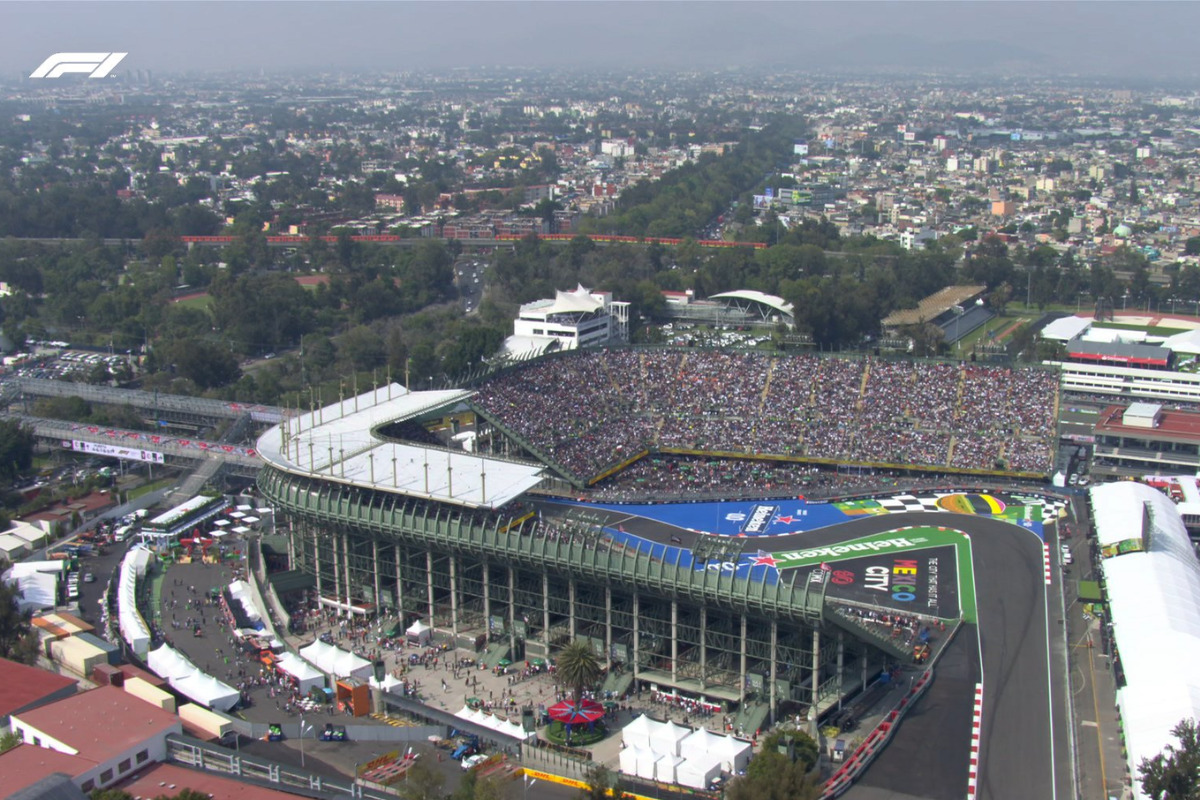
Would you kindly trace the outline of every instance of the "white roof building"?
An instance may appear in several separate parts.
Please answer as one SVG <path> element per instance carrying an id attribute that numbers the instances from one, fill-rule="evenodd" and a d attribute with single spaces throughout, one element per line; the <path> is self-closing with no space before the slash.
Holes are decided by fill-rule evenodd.
<path id="1" fill-rule="evenodd" d="M 627 338 L 629 303 L 613 301 L 610 292 L 593 292 L 580 285 L 573 291 L 558 291 L 553 299 L 538 300 L 522 305 L 514 325 L 514 334 L 505 342 L 504 353 L 514 356 L 526 353 L 538 354 L 555 348 L 565 350 L 603 344 L 610 341 L 622 341 Z"/>
<path id="2" fill-rule="evenodd" d="M 1117 693 L 1135 798 L 1146 797 L 1140 790 L 1139 762 L 1160 753 L 1167 744 L 1179 745 L 1171 731 L 1183 718 L 1200 718 L 1200 678 L 1193 667 L 1200 659 L 1200 567 L 1176 506 L 1163 493 L 1143 484 L 1125 481 L 1094 487 L 1090 494 L 1097 539 L 1101 548 L 1112 635 L 1118 658 L 1116 662 L 1124 679 Z"/>
<path id="3" fill-rule="evenodd" d="M 451 390 L 412 392 L 397 384 L 391 384 L 313 411 L 292 416 L 265 432 L 256 444 L 259 456 L 276 468 L 299 475 L 319 476 L 323 480 L 480 508 L 497 508 L 541 483 L 544 466 L 391 440 L 379 433 L 379 429 L 464 400 L 472 394 L 467 390 Z"/>

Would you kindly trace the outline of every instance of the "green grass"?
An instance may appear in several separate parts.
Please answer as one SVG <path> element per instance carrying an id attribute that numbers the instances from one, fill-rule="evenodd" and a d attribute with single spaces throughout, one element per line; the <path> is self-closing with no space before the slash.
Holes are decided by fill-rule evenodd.
<path id="1" fill-rule="evenodd" d="M 197 308 L 208 311 L 212 304 L 213 298 L 208 294 L 204 294 L 199 296 L 178 301 L 174 304 L 182 307 Z"/>
<path id="2" fill-rule="evenodd" d="M 577 725 L 572 727 L 570 747 L 585 747 L 600 741 L 606 737 L 607 731 L 603 722 L 597 721 L 592 730 L 588 730 L 587 725 Z M 545 735 L 548 740 L 556 744 L 566 745 L 566 727 L 562 722 L 552 721 L 545 729 Z"/>
<path id="3" fill-rule="evenodd" d="M 1100 328 L 1139 331 L 1144 331 L 1152 335 L 1161 336 L 1171 336 L 1181 333 L 1188 332 L 1189 329 L 1175 328 L 1163 326 L 1146 326 L 1109 322 L 1097 323 L 1093 327 Z"/>
<path id="4" fill-rule="evenodd" d="M 128 490 L 128 500 L 132 501 L 137 498 L 150 492 L 168 487 L 176 482 L 176 478 L 164 478 L 159 480 Z"/>

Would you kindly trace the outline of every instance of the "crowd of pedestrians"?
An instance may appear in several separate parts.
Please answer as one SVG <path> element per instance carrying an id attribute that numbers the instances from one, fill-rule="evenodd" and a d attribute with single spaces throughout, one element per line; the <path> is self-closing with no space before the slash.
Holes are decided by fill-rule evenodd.
<path id="1" fill-rule="evenodd" d="M 602 350 L 543 360 L 502 376 L 482 387 L 474 401 L 552 460 L 578 476 L 591 477 L 650 448 L 824 459 L 841 463 L 885 463 L 961 469 L 1048 472 L 1052 464 L 1058 382 L 1055 374 L 1046 370 L 949 363 L 832 358 L 809 354 L 784 356 L 750 353 Z"/>

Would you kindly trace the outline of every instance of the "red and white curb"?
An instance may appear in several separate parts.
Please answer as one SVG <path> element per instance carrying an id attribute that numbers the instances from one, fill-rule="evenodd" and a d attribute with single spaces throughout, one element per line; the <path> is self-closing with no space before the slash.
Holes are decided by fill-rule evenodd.
<path id="1" fill-rule="evenodd" d="M 977 682 L 975 692 L 972 727 L 970 760 L 969 765 L 967 800 L 975 800 L 976 796 L 978 780 L 981 731 L 981 724 L 983 701 L 983 684 Z"/>
<path id="2" fill-rule="evenodd" d="M 1047 543 L 1043 543 L 1044 575 L 1045 583 L 1047 586 L 1051 585 L 1051 562 L 1050 547 Z"/>

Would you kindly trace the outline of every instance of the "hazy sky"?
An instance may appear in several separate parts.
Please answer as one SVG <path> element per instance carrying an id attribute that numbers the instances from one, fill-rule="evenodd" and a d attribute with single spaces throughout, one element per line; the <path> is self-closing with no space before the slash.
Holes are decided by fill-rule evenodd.
<path id="1" fill-rule="evenodd" d="M 671 2 L 385 2 L 43 2 L 0 2 L 0 71 L 29 73 L 51 52 L 129 52 L 120 69 L 146 68 L 160 73 L 189 70 L 332 68 L 394 70 L 482 65 L 718 68 L 772 64 L 805 70 L 857 66 L 997 71 L 1014 69 L 1045 74 L 1101 74 L 1167 81 L 1200 77 L 1200 49 L 1193 40 L 1200 27 L 1200 2 L 694 2 L 690 0 Z"/>

